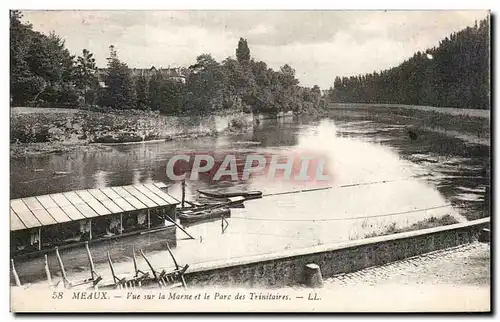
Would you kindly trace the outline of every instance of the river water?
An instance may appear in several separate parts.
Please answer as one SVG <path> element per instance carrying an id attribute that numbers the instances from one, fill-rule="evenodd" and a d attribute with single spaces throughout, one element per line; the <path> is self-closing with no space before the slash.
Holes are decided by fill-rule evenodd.
<path id="1" fill-rule="evenodd" d="M 489 147 L 465 142 L 444 132 L 419 129 L 418 137 L 412 140 L 407 131 L 412 121 L 394 122 L 393 118 L 373 115 L 363 110 L 333 112 L 329 118 L 301 117 L 263 120 L 250 131 L 243 134 L 232 134 L 188 140 L 110 146 L 104 151 L 80 152 L 11 158 L 11 198 L 30 196 L 79 189 L 133 184 L 154 181 L 169 182 L 165 172 L 167 162 L 173 154 L 209 153 L 219 160 L 228 154 L 235 154 L 240 165 L 248 154 L 257 153 L 267 156 L 313 155 L 327 159 L 326 171 L 331 178 L 327 181 L 297 181 L 270 179 L 263 174 L 255 174 L 245 181 L 217 181 L 209 176 L 202 176 L 197 180 L 187 180 L 187 200 L 199 199 L 197 189 L 216 189 L 221 191 L 260 190 L 267 194 L 330 187 L 322 190 L 270 196 L 246 202 L 245 209 L 235 209 L 223 235 L 220 221 L 187 227 L 190 233 L 196 237 L 196 241 L 180 241 L 176 250 L 181 262 L 193 263 L 246 256 L 339 242 L 362 238 L 371 233 L 384 231 L 388 226 L 404 227 L 433 216 L 438 217 L 449 214 L 462 221 L 483 217 L 483 196 L 488 180 L 485 176 Z M 173 182 L 168 191 L 176 197 L 180 197 L 180 185 Z M 164 256 L 159 254 L 152 257 L 163 266 Z"/>

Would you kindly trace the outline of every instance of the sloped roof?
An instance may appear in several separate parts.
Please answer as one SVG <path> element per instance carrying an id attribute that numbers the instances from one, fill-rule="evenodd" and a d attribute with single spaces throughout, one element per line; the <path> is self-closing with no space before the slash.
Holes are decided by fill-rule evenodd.
<path id="1" fill-rule="evenodd" d="M 77 220 L 126 212 L 136 210 L 178 204 L 177 200 L 161 189 L 167 186 L 163 183 L 157 183 L 88 189 L 16 199 L 10 200 L 10 230 L 13 231 L 62 223 Z"/>

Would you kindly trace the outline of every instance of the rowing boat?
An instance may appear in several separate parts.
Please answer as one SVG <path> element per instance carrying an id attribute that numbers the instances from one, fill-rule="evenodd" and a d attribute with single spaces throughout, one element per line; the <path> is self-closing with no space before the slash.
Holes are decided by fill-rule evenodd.
<path id="1" fill-rule="evenodd" d="M 210 209 L 198 211 L 194 210 L 185 210 L 179 213 L 177 217 L 183 222 L 190 223 L 209 220 L 214 219 L 218 219 L 222 217 L 226 218 L 230 216 L 231 212 L 229 208 L 225 207 L 224 208 Z"/>
<path id="2" fill-rule="evenodd" d="M 261 198 L 262 196 L 262 192 L 260 191 L 237 192 L 217 192 L 201 190 L 198 190 L 199 193 L 212 198 L 222 199 L 236 197 L 243 197 L 246 199 L 252 199 Z"/>

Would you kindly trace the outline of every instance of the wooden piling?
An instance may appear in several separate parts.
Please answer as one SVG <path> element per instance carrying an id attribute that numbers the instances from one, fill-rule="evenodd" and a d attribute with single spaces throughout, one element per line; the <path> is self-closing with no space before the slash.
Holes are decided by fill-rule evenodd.
<path id="1" fill-rule="evenodd" d="M 14 261 L 15 260 L 11 259 L 12 271 L 16 285 L 16 286 L 20 287 L 21 285 L 21 283 L 19 277 L 15 268 Z"/>
<path id="2" fill-rule="evenodd" d="M 166 243 L 167 249 L 173 261 L 177 271 L 181 280 L 182 285 L 184 289 L 187 289 L 187 284 L 184 278 L 184 273 L 187 268 L 186 266 L 183 270 L 179 270 L 179 266 L 171 249 L 169 246 L 168 242 Z"/>
<path id="3" fill-rule="evenodd" d="M 182 192 L 181 201 L 181 207 L 184 208 L 185 204 L 185 189 L 186 185 L 185 180 L 184 178 L 181 183 Z"/>
<path id="4" fill-rule="evenodd" d="M 152 265 L 144 253 L 142 249 L 140 249 L 140 252 L 142 256 L 148 265 L 151 270 L 155 280 L 158 281 L 158 277 L 157 274 Z"/>
<path id="5" fill-rule="evenodd" d="M 41 227 L 39 227 L 38 232 L 38 236 L 39 240 L 38 245 L 38 250 L 41 251 L 42 245 Z"/>
<path id="6" fill-rule="evenodd" d="M 91 272 L 91 277 L 93 281 L 94 281 L 96 277 L 97 279 L 97 275 L 95 271 L 95 267 L 93 261 L 91 253 L 88 245 L 88 241 L 86 241 L 85 244 L 85 246 L 88 258 L 90 264 Z"/>
<path id="7" fill-rule="evenodd" d="M 221 218 L 221 224 L 222 234 L 224 234 L 224 233 L 227 228 L 229 224 L 227 220 L 226 220 L 224 215 L 222 215 Z M 226 224 L 224 227 L 224 223 Z"/>
<path id="8" fill-rule="evenodd" d="M 61 272 L 63 280 L 65 287 L 68 287 L 69 285 L 69 281 L 68 281 L 66 273 L 62 259 L 60 256 L 58 246 L 55 247 L 56 256 Z"/>
<path id="9" fill-rule="evenodd" d="M 138 268 L 135 254 L 135 247 L 133 247 L 133 261 L 135 274 L 134 277 L 138 277 L 138 270 L 139 272 Z"/>
<path id="10" fill-rule="evenodd" d="M 51 275 L 48 263 L 48 257 L 46 253 L 44 256 L 45 261 L 45 265 L 44 266 L 47 279 L 49 285 L 52 286 Z"/>
<path id="11" fill-rule="evenodd" d="M 323 283 L 322 276 L 320 268 L 317 264 L 312 263 L 308 263 L 310 264 L 305 265 L 304 272 L 304 284 L 308 286 L 309 287 L 315 288 L 319 288 L 323 286 Z"/>
<path id="12" fill-rule="evenodd" d="M 170 247 L 169 246 L 168 242 L 167 241 L 166 246 L 168 251 L 173 261 L 176 268 L 177 271 L 179 268 L 179 266 L 174 256 Z"/>
<path id="13" fill-rule="evenodd" d="M 172 222 L 175 226 L 185 233 L 190 239 L 196 239 L 183 228 L 168 216 L 164 216 L 166 217 L 168 221 Z"/>
<path id="14" fill-rule="evenodd" d="M 114 283 L 117 284 L 117 279 L 119 283 L 119 281 L 120 281 L 115 274 L 114 266 L 113 265 L 110 255 L 109 251 L 108 250 L 107 255 L 108 261 L 113 278 Z"/>

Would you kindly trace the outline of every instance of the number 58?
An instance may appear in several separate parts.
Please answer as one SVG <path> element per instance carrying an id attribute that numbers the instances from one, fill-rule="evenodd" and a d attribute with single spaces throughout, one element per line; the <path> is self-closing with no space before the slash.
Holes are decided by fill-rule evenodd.
<path id="1" fill-rule="evenodd" d="M 63 297 L 63 292 L 53 292 L 52 299 L 62 299 Z"/>

